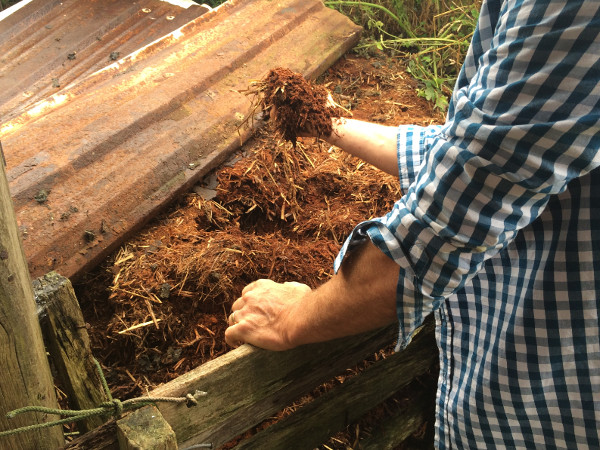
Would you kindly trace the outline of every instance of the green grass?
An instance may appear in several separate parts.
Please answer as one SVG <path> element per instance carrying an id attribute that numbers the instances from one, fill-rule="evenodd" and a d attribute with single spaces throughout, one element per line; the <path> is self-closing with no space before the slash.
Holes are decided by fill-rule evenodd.
<path id="1" fill-rule="evenodd" d="M 407 59 L 407 69 L 420 83 L 419 94 L 434 103 L 435 107 L 443 111 L 447 110 L 448 100 L 457 77 L 477 22 L 480 0 L 457 0 L 450 3 L 440 0 L 373 0 L 369 1 L 349 0 L 325 0 L 325 4 L 340 11 L 365 28 L 365 35 L 355 50 L 367 53 L 375 49 Z"/>

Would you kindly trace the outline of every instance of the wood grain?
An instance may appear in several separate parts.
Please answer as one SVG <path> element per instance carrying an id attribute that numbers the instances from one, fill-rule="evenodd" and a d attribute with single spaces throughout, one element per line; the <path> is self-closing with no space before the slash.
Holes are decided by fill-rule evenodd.
<path id="1" fill-rule="evenodd" d="M 102 403 L 109 400 L 103 389 L 99 375 L 93 360 L 88 333 L 83 316 L 71 284 L 69 280 L 55 272 L 51 272 L 33 281 L 33 285 L 37 303 L 42 312 L 40 319 L 43 335 L 63 389 L 68 396 L 70 409 L 89 409 L 98 407 Z M 78 423 L 84 432 L 97 428 L 105 422 L 105 418 L 96 416 Z"/>
<path id="2" fill-rule="evenodd" d="M 53 382 L 38 320 L 30 278 L 18 229 L 5 171 L 4 163 L 0 161 L 0 366 L 2 374 L 0 378 L 0 432 L 56 419 L 46 415 L 29 413 L 20 415 L 12 419 L 6 419 L 6 412 L 26 406 L 43 406 L 53 408 L 58 408 Z M 0 438 L 0 448 L 13 449 L 55 449 L 64 443 L 60 426 Z"/>

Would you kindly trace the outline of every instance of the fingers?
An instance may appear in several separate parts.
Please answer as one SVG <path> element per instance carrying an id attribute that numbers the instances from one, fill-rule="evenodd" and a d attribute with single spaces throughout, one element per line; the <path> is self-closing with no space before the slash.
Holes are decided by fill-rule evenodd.
<path id="1" fill-rule="evenodd" d="M 233 347 L 237 347 L 245 343 L 243 339 L 244 328 L 249 328 L 245 325 L 240 326 L 240 322 L 242 322 L 247 311 L 242 311 L 247 304 L 248 294 L 250 293 L 266 281 L 270 280 L 260 279 L 248 284 L 242 291 L 241 297 L 240 297 L 232 304 L 231 311 L 227 319 L 228 327 L 225 332 L 225 340 L 228 345 Z"/>
<path id="2" fill-rule="evenodd" d="M 267 283 L 275 283 L 271 280 L 267 279 L 259 279 L 248 284 L 242 291 L 242 297 L 247 293 L 258 287 L 259 285 Z"/>
<path id="3" fill-rule="evenodd" d="M 240 297 L 232 304 L 231 311 L 236 311 L 240 309 L 244 306 L 245 302 L 243 298 Z"/>
<path id="4" fill-rule="evenodd" d="M 243 312 L 240 311 L 246 303 L 244 296 L 256 288 L 258 284 L 268 280 L 263 279 L 252 282 L 245 287 L 242 292 L 242 297 L 238 298 L 232 305 L 230 314 L 227 319 L 228 327 L 225 332 L 225 339 L 227 344 L 233 347 L 238 347 L 244 343 L 241 339 L 241 331 L 238 326 L 243 317 Z"/>
<path id="5" fill-rule="evenodd" d="M 230 326 L 226 329 L 225 334 L 225 340 L 228 345 L 232 347 L 237 347 L 243 344 L 244 342 L 240 340 L 239 331 L 238 333 L 236 329 L 237 327 L 237 323 L 236 325 Z"/>
<path id="6" fill-rule="evenodd" d="M 242 319 L 242 314 L 239 309 L 234 309 L 228 317 L 227 321 L 228 323 L 228 327 L 225 332 L 225 339 L 227 344 L 233 347 L 238 347 L 244 343 L 240 337 L 241 331 L 239 327 L 239 324 Z M 242 299 L 238 299 L 235 304 Z"/>
<path id="7" fill-rule="evenodd" d="M 228 319 L 227 321 L 229 326 L 237 325 L 238 321 L 235 316 L 237 311 L 233 311 L 228 317 Z"/>
<path id="8" fill-rule="evenodd" d="M 258 281 L 253 281 L 255 282 L 252 282 L 243 288 L 242 293 L 242 297 L 249 291 L 253 289 L 253 287 L 256 283 Z"/>
<path id="9" fill-rule="evenodd" d="M 233 347 L 237 347 L 243 344 L 244 342 L 241 337 L 242 335 L 242 329 L 238 326 L 243 319 L 244 315 L 243 309 L 247 302 L 244 297 L 246 296 L 260 285 L 269 280 L 260 279 L 248 284 L 242 291 L 242 296 L 237 299 L 232 305 L 230 314 L 227 319 L 228 327 L 225 333 L 225 339 L 227 344 Z"/>
<path id="10" fill-rule="evenodd" d="M 311 292 L 311 288 L 304 284 L 295 282 L 277 283 L 271 280 L 262 279 L 251 283 L 244 288 L 241 296 L 232 304 L 231 313 L 227 316 L 228 327 L 225 332 L 225 339 L 228 345 L 235 347 L 245 343 L 272 350 L 281 350 L 292 348 L 293 344 L 290 339 L 290 328 L 289 317 L 295 317 L 290 311 L 294 309 L 305 296 Z"/>

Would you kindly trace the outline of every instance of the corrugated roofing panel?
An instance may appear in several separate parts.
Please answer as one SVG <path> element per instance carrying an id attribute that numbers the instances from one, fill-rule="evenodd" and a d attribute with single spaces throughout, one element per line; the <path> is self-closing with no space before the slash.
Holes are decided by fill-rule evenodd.
<path id="1" fill-rule="evenodd" d="M 4 16 L 0 23 L 0 114 L 5 120 L 47 96 L 59 92 L 72 83 L 100 69 L 167 34 L 209 11 L 209 7 L 201 6 L 190 0 L 168 2 L 159 0 L 139 0 L 135 2 L 116 0 L 97 0 L 31 1 L 25 0 L 0 14 Z"/>
<path id="2" fill-rule="evenodd" d="M 54 269 L 68 277 L 75 276 L 96 262 L 180 191 L 189 187 L 226 158 L 241 143 L 237 129 L 249 106 L 249 99 L 236 91 L 247 87 L 249 81 L 262 78 L 270 68 L 283 65 L 314 79 L 357 41 L 361 30 L 339 13 L 324 7 L 320 0 L 248 0 L 224 4 L 217 10 L 198 15 L 180 27 L 131 51 L 123 51 L 118 60 L 106 62 L 106 53 L 113 48 L 79 50 L 78 55 L 92 53 L 104 61 L 99 70 L 91 55 L 86 68 L 73 77 L 68 86 L 46 97 L 39 90 L 37 103 L 29 105 L 17 115 L 20 106 L 11 106 L 0 126 L 0 136 L 7 162 L 9 180 L 32 274 L 37 276 Z M 9 106 L 18 95 L 18 89 L 8 99 Z M 79 0 L 78 3 L 97 4 L 91 0 Z M 0 70 L 4 77 L 11 77 L 10 72 Z"/>

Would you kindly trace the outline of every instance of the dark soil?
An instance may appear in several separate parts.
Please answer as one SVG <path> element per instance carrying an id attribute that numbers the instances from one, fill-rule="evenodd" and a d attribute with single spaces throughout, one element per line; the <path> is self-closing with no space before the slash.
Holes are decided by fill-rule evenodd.
<path id="1" fill-rule="evenodd" d="M 397 179 L 316 140 L 298 138 L 302 130 L 312 127 L 324 136 L 332 132 L 324 126 L 336 112 L 324 105 L 329 91 L 336 102 L 352 112 L 354 118 L 394 125 L 405 123 L 428 125 L 443 120 L 424 99 L 415 96 L 416 83 L 404 72 L 401 61 L 378 57 L 365 58 L 350 54 L 339 61 L 312 86 L 285 69 L 271 71 L 269 85 L 286 87 L 267 91 L 268 104 L 276 104 L 278 121 L 286 117 L 286 107 L 295 108 L 297 92 L 309 93 L 316 100 L 300 114 L 301 120 L 289 127 L 277 126 L 284 139 L 278 138 L 271 125 L 261 131 L 242 148 L 235 161 L 216 171 L 205 187 L 217 191 L 214 199 L 191 193 L 184 196 L 170 210 L 125 244 L 75 288 L 90 329 L 94 355 L 100 360 L 115 398 L 124 399 L 142 394 L 229 350 L 223 337 L 230 306 L 247 283 L 259 278 L 269 278 L 279 281 L 300 281 L 314 287 L 326 281 L 332 274 L 332 262 L 344 239 L 358 222 L 386 213 L 401 195 Z M 341 444 L 330 442 L 328 448 L 347 448 L 357 439 L 353 432 L 335 437 Z M 346 375 L 350 376 L 358 370 L 352 367 Z"/>

